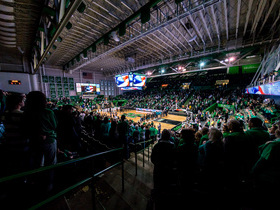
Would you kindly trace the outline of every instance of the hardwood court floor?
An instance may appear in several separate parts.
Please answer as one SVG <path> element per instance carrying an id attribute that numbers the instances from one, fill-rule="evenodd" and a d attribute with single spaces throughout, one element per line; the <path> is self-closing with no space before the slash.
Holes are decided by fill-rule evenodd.
<path id="1" fill-rule="evenodd" d="M 187 118 L 183 116 L 174 115 L 170 114 L 166 117 L 163 117 L 163 119 L 167 119 L 174 120 L 182 122 L 183 121 Z M 161 130 L 166 129 L 171 129 L 176 126 L 171 124 L 159 122 L 155 121 L 153 121 L 155 126 L 156 126 L 157 129 L 158 124 L 161 123 Z M 127 110 L 123 112 L 118 112 L 118 116 L 120 116 L 125 113 L 143 114 L 147 114 L 147 112 L 142 112 L 134 110 Z M 126 117 L 127 119 L 132 120 L 136 122 L 138 122 L 140 119 L 140 117 L 130 118 L 131 117 Z"/>

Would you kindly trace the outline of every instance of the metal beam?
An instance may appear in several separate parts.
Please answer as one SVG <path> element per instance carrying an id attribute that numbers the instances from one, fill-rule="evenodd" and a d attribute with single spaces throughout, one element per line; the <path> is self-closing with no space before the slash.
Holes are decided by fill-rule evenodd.
<path id="1" fill-rule="evenodd" d="M 179 51 L 184 51 L 182 49 L 177 46 L 177 44 L 172 41 L 172 40 L 159 30 L 157 31 L 168 40 L 176 47 L 177 47 Z"/>
<path id="2" fill-rule="evenodd" d="M 265 18 L 262 25 L 261 26 L 260 30 L 258 32 L 259 35 L 262 30 L 271 12 L 276 2 L 276 0 L 273 0 L 267 13 L 266 14 Z"/>
<path id="3" fill-rule="evenodd" d="M 211 8 L 212 15 L 213 17 L 216 30 L 217 34 L 218 40 L 220 40 L 220 36 L 219 29 L 216 17 L 213 5 L 209 8 Z"/>
<path id="4" fill-rule="evenodd" d="M 90 59 L 79 66 L 78 66 L 71 70 L 74 71 L 80 69 L 80 68 L 98 60 L 108 55 L 118 51 L 132 43 L 142 38 L 143 37 L 155 32 L 162 28 L 167 26 L 174 22 L 175 22 L 191 15 L 191 13 L 197 12 L 202 9 L 210 6 L 220 2 L 219 0 L 213 0 L 205 3 L 198 5 L 200 6 L 195 7 L 188 11 L 177 16 L 177 18 L 173 18 L 165 22 L 160 25 L 149 30 L 131 39 L 120 44 L 114 48 L 111 49 L 91 59 Z"/>
<path id="5" fill-rule="evenodd" d="M 240 14 L 241 4 L 241 0 L 238 0 L 237 8 L 237 12 L 236 27 L 236 37 L 235 35 L 236 39 L 237 41 L 238 33 L 239 26 Z"/>
<path id="6" fill-rule="evenodd" d="M 165 42 L 157 36 L 153 34 L 151 34 L 153 37 L 161 41 L 161 43 L 170 48 L 174 51 L 176 52 L 178 51 L 174 49 L 173 46 L 170 45 L 166 42 Z"/>
<path id="7" fill-rule="evenodd" d="M 209 29 L 208 29 L 206 21 L 202 12 L 202 10 L 200 10 L 200 14 L 199 12 L 201 18 L 204 25 L 204 29 L 205 28 L 209 38 L 212 44 L 213 42 Z"/>
<path id="8" fill-rule="evenodd" d="M 227 66 L 227 64 L 222 61 L 221 61 L 217 59 L 212 59 L 223 65 Z"/>
<path id="9" fill-rule="evenodd" d="M 168 31 L 171 36 L 179 42 L 182 46 L 188 50 L 189 50 L 176 36 L 171 32 L 169 30 L 166 26 L 165 29 L 167 31 Z"/>
<path id="10" fill-rule="evenodd" d="M 254 0 L 249 0 L 248 9 L 246 16 L 246 20 L 243 33 L 243 36 L 245 36 L 248 24 L 249 20 L 249 19 L 251 12 L 253 1 Z"/>
<path id="11" fill-rule="evenodd" d="M 255 32 L 256 29 L 261 16 L 262 16 L 262 13 L 265 7 L 265 4 L 266 0 L 261 0 L 258 7 L 255 17 L 252 27 L 250 34 L 251 35 L 253 34 L 254 36 Z"/>
<path id="12" fill-rule="evenodd" d="M 191 13 L 188 17 L 188 18 L 191 22 L 194 27 L 195 30 L 198 35 L 205 46 L 205 42 L 196 24 L 192 17 Z M 213 6 L 212 4 L 211 7 Z"/>
<path id="13" fill-rule="evenodd" d="M 98 15 L 106 20 L 111 21 L 109 22 L 114 23 L 114 21 L 113 21 L 107 17 L 98 12 L 94 10 L 89 7 L 88 9 L 94 13 Z M 93 2 L 94 2 L 94 1 L 93 0 Z"/>
<path id="14" fill-rule="evenodd" d="M 193 49 L 192 45 L 191 45 L 184 35 L 182 33 L 174 24 L 173 22 L 172 25 L 175 29 L 185 40 L 191 48 L 192 49 Z"/>
<path id="15" fill-rule="evenodd" d="M 52 39 L 41 57 L 36 67 L 34 67 L 34 73 L 36 73 L 40 65 L 43 63 L 44 59 L 47 55 L 50 50 L 55 42 L 55 41 L 58 37 L 70 19 L 75 11 L 76 11 L 82 1 L 83 0 L 75 0 L 72 5 L 68 12 L 67 13 L 59 24 L 57 29 Z"/>
<path id="16" fill-rule="evenodd" d="M 227 4 L 226 0 L 224 0 L 224 5 L 225 19 L 226 33 L 227 41 L 229 38 L 229 34 L 228 23 L 229 25 L 228 20 L 227 5 Z"/>
<path id="17" fill-rule="evenodd" d="M 190 32 L 186 27 L 182 21 L 183 20 L 179 20 L 179 21 L 184 29 L 186 30 L 190 37 L 194 36 L 190 33 Z M 198 47 L 200 46 L 195 39 L 194 41 Z"/>
<path id="18" fill-rule="evenodd" d="M 152 39 L 147 35 L 146 37 L 152 41 L 155 42 L 160 46 L 159 43 L 158 43 Z M 136 32 L 140 33 L 141 32 L 136 29 L 132 27 Z M 171 50 L 170 52 L 167 48 L 166 50 L 171 54 Z M 161 51 L 165 53 L 162 49 Z"/>
<path id="19" fill-rule="evenodd" d="M 174 50 L 174 48 L 172 46 L 165 42 L 157 36 L 153 35 L 155 34 L 150 34 L 152 35 L 158 39 L 161 40 L 162 44 L 163 43 L 169 47 L 176 52 L 176 50 Z M 151 18 L 152 17 L 157 20 L 156 16 L 155 18 L 154 15 L 151 14 Z M 172 24 L 173 24 L 173 23 L 172 22 Z"/>
<path id="20" fill-rule="evenodd" d="M 272 31 L 280 17 L 280 11 L 278 11 L 278 15 L 271 27 L 270 31 Z"/>

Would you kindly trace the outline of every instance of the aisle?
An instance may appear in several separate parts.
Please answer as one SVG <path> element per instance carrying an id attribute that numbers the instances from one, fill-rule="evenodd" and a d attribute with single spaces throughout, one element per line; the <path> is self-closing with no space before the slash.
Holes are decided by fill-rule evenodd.
<path id="1" fill-rule="evenodd" d="M 140 153 L 136 156 L 138 157 L 137 166 L 137 176 L 135 176 L 135 158 L 134 153 L 131 153 L 130 159 L 124 161 L 124 191 L 122 193 L 121 166 L 116 167 L 105 173 L 96 178 L 95 191 L 96 189 L 96 209 L 100 210 L 109 209 L 107 210 L 122 209 L 130 209 L 141 210 L 146 209 L 147 203 L 150 197 L 151 191 L 153 187 L 153 165 L 150 160 L 148 162 L 148 151 L 146 148 L 144 155 L 145 167 L 143 167 L 143 153 Z M 68 203 L 71 209 L 92 209 L 91 196 L 91 191 L 87 186 L 81 190 L 68 200 Z M 152 148 L 150 148 L 150 156 Z"/>

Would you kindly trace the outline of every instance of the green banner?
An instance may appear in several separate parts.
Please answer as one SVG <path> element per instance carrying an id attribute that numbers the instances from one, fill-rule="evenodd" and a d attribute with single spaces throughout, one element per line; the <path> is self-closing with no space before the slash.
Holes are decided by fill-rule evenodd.
<path id="1" fill-rule="evenodd" d="M 211 113 L 216 109 L 217 105 L 217 103 L 215 103 L 213 104 L 207 108 L 202 111 L 203 113 L 209 111 Z"/>
<path id="2" fill-rule="evenodd" d="M 239 72 L 239 66 L 231 66 L 233 67 L 229 67 L 228 72 L 228 74 L 238 74 Z"/>
<path id="3" fill-rule="evenodd" d="M 250 64 L 248 65 L 243 65 L 242 68 L 242 72 L 243 74 L 250 73 L 255 73 L 260 65 L 261 64 Z"/>
<path id="4" fill-rule="evenodd" d="M 234 108 L 234 106 L 232 105 L 222 104 L 218 104 L 218 107 L 225 108 L 230 109 L 228 110 L 233 110 Z"/>

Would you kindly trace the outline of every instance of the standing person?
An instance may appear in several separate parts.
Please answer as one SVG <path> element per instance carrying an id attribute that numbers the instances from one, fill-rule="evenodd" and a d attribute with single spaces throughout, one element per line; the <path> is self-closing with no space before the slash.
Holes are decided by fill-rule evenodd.
<path id="1" fill-rule="evenodd" d="M 162 133 L 162 137 L 154 147 L 152 151 L 151 157 L 151 161 L 154 165 L 153 175 L 154 189 L 156 199 L 155 202 L 155 209 L 168 209 L 171 207 L 176 208 L 174 205 L 178 204 L 173 200 L 174 198 L 173 196 L 171 199 L 169 195 L 166 199 L 166 194 L 172 190 L 174 190 L 174 187 L 177 186 L 178 174 L 177 165 L 176 160 L 177 160 L 175 144 L 170 140 L 171 136 L 170 132 L 165 128 Z"/>
<path id="2" fill-rule="evenodd" d="M 249 154 L 248 156 L 248 151 L 249 143 L 239 121 L 237 120 L 230 120 L 227 125 L 229 134 L 224 135 L 224 143 L 225 159 L 226 185 L 227 189 L 232 191 L 237 190 L 240 185 L 248 178 L 250 167 L 247 166 L 248 160 Z"/>
<path id="3" fill-rule="evenodd" d="M 177 182 L 177 178 L 174 172 L 173 168 L 175 168 L 176 160 L 176 149 L 175 144 L 171 141 L 170 140 L 171 136 L 170 132 L 166 129 L 164 129 L 162 133 L 162 137 L 154 147 L 152 151 L 151 158 L 151 160 L 154 165 L 154 170 L 153 174 L 154 180 L 154 188 L 157 189 L 163 190 L 167 190 L 171 183 L 175 183 Z"/>
<path id="4" fill-rule="evenodd" d="M 121 120 L 118 124 L 118 129 L 120 141 L 122 142 L 124 149 L 124 158 L 127 159 L 129 158 L 130 154 L 129 155 L 128 140 L 129 126 L 127 121 L 125 119 L 125 115 L 123 115 L 121 116 Z"/>
<path id="5" fill-rule="evenodd" d="M 177 148 L 178 158 L 179 180 L 181 188 L 185 191 L 183 192 L 189 192 L 193 189 L 194 178 L 196 166 L 198 151 L 197 145 L 195 143 L 195 130 L 191 128 L 186 128 L 181 130 L 180 137 L 181 137 Z"/>
<path id="6" fill-rule="evenodd" d="M 31 163 L 31 168 L 38 168 L 44 166 L 53 165 L 57 163 L 57 148 L 56 133 L 57 123 L 55 115 L 53 111 L 46 108 L 46 98 L 45 94 L 39 91 L 31 91 L 26 97 L 26 103 L 23 122 L 24 122 L 24 130 L 26 134 L 30 141 Z M 49 171 L 47 175 L 47 180 L 41 180 L 39 180 L 48 186 L 46 186 L 46 191 L 52 190 L 53 186 L 53 172 Z"/>
<path id="7" fill-rule="evenodd" d="M 1 159 L 3 169 L 7 170 L 1 170 L 5 175 L 18 173 L 28 169 L 28 158 L 29 150 L 28 139 L 24 137 L 23 133 L 22 124 L 23 112 L 21 109 L 24 105 L 25 95 L 18 93 L 12 93 L 7 96 L 7 105 L 6 110 L 0 120 L 2 120 L 5 127 L 5 131 L 4 134 L 5 138 L 1 145 L 1 150 L 2 148 L 1 154 L 2 158 Z"/>
<path id="8" fill-rule="evenodd" d="M 119 134 L 117 130 L 117 121 L 115 120 L 114 119 L 111 123 L 111 127 L 109 133 L 109 144 L 115 147 L 119 147 L 121 146 L 121 142 L 119 142 Z"/>
<path id="9" fill-rule="evenodd" d="M 249 147 L 247 152 L 250 158 L 250 168 L 253 167 L 253 166 L 258 159 L 259 157 L 259 153 L 258 149 L 260 145 L 267 143 L 265 142 L 270 141 L 270 136 L 268 132 L 266 131 L 262 125 L 263 123 L 261 119 L 256 117 L 254 117 L 249 119 L 249 124 L 248 122 L 249 131 L 248 129 L 245 133 L 247 138 L 249 142 Z"/>
<path id="10" fill-rule="evenodd" d="M 257 192 L 256 194 L 258 197 L 254 199 L 256 200 L 257 206 L 262 206 L 258 209 L 273 209 L 278 205 L 278 198 L 280 186 L 280 180 L 279 182 L 280 172 L 280 128 L 275 131 L 276 140 L 268 142 L 264 144 L 259 147 L 260 157 L 254 166 L 252 171 L 256 186 L 256 190 Z"/>
<path id="11" fill-rule="evenodd" d="M 75 127 L 75 121 L 73 115 L 72 116 L 73 111 L 73 107 L 70 105 L 64 105 L 61 112 L 56 116 L 58 121 L 57 132 L 58 147 L 60 150 L 64 150 L 64 149 L 72 151 L 79 152 L 81 148 L 80 136 L 79 135 Z"/>
<path id="12" fill-rule="evenodd" d="M 101 140 L 107 144 L 109 140 L 109 132 L 111 127 L 111 123 L 109 122 L 108 117 L 105 117 L 104 120 L 101 125 Z"/>
<path id="13" fill-rule="evenodd" d="M 209 139 L 207 142 L 200 146 L 200 152 L 202 156 L 203 154 L 203 164 L 202 171 L 205 179 L 206 187 L 207 185 L 209 191 L 212 191 L 221 190 L 223 186 L 222 178 L 223 176 L 223 171 L 224 151 L 222 137 L 223 137 L 221 132 L 216 128 L 211 128 L 209 131 Z"/>
<path id="14" fill-rule="evenodd" d="M 202 136 L 200 140 L 199 147 L 201 145 L 206 141 L 208 141 L 209 137 L 208 136 L 209 128 L 205 127 L 204 126 L 201 130 Z"/>
<path id="15" fill-rule="evenodd" d="M 151 142 L 154 143 L 155 142 L 157 134 L 157 131 L 154 125 L 151 125 L 150 132 L 150 136 L 153 141 Z"/>

